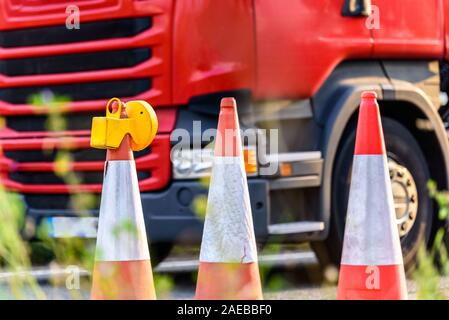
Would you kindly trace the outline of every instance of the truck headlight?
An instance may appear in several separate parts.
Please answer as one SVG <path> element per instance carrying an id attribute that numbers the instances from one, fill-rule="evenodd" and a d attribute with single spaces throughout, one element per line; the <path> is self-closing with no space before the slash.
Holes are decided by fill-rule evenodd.
<path id="1" fill-rule="evenodd" d="M 210 176 L 214 157 L 214 153 L 213 146 L 206 146 L 205 148 L 199 149 L 182 149 L 172 150 L 171 156 L 173 175 L 174 179 L 192 179 Z M 244 155 L 245 169 L 248 176 L 252 176 L 257 175 L 258 169 L 256 147 L 253 146 L 244 147 Z"/>

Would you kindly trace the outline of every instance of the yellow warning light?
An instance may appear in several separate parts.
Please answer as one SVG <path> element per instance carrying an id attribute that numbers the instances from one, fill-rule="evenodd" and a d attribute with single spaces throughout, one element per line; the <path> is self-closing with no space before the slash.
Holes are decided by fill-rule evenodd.
<path id="1" fill-rule="evenodd" d="M 100 149 L 115 149 L 119 147 L 125 135 L 128 134 L 131 136 L 131 147 L 133 151 L 140 151 L 150 145 L 156 135 L 158 124 L 157 116 L 151 105 L 144 101 L 138 100 L 129 102 L 125 104 L 121 102 L 118 98 L 113 98 L 108 103 L 106 107 L 106 117 L 94 117 L 92 121 L 91 140 L 91 146 Z M 114 101 L 119 106 L 115 112 L 111 112 L 110 107 Z M 126 108 L 127 118 L 121 118 L 122 108 Z"/>

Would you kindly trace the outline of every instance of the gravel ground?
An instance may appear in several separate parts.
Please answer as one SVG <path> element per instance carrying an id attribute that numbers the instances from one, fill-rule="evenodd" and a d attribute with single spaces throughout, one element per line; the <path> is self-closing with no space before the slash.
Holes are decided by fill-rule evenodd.
<path id="1" fill-rule="evenodd" d="M 317 263 L 315 255 L 309 250 L 301 250 L 270 254 L 260 255 L 260 269 L 264 284 L 264 299 L 301 300 L 336 299 L 336 285 L 322 285 L 323 275 Z M 90 286 L 88 272 L 76 268 L 79 281 L 74 281 L 75 278 L 67 275 L 73 274 L 73 266 L 66 269 L 54 266 L 45 266 L 22 272 L 18 276 L 30 275 L 37 280 L 40 289 L 43 294 L 42 298 L 54 300 L 83 299 L 89 299 Z M 154 271 L 155 285 L 159 299 L 194 299 L 195 277 L 198 263 L 196 259 L 191 259 L 196 255 L 191 255 L 187 257 L 171 257 L 158 266 Z M 18 286 L 10 286 L 10 280 L 17 279 L 18 273 L 0 272 L 0 299 L 35 299 L 36 295 L 29 285 L 21 286 L 19 290 L 12 290 Z M 441 277 L 435 285 L 439 287 L 439 292 L 444 298 L 449 299 L 449 277 Z M 409 299 L 417 299 L 417 287 L 415 281 L 408 280 Z M 324 274 L 326 279 L 336 282 L 337 276 L 336 270 L 327 270 Z M 426 282 L 426 286 L 431 287 L 433 283 L 431 279 Z"/>
<path id="2" fill-rule="evenodd" d="M 272 290 L 264 293 L 264 298 L 270 300 L 331 300 L 336 298 L 336 286 L 324 286 L 306 285 L 296 289 L 288 289 Z M 47 283 L 39 285 L 46 295 L 46 299 L 55 300 L 85 299 L 89 299 L 89 286 L 85 285 L 79 290 L 69 290 L 62 286 L 54 286 Z M 163 293 L 159 298 L 166 299 L 193 299 L 194 295 L 194 285 L 190 286 L 179 286 L 174 288 L 169 295 Z M 0 299 L 14 299 L 18 298 L 29 299 L 35 299 L 35 294 L 28 288 L 20 290 L 23 296 L 18 296 L 12 293 L 8 286 L 4 284 L 0 286 Z M 441 293 L 446 295 L 446 298 L 449 298 L 449 278 L 446 277 L 441 279 L 440 289 Z M 412 281 L 408 281 L 409 300 L 416 300 L 416 284 Z"/>

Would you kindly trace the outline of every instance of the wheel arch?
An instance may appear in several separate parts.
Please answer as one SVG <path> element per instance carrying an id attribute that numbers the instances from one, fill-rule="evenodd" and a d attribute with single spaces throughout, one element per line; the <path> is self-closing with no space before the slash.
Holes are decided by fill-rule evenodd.
<path id="1" fill-rule="evenodd" d="M 331 194 L 332 174 L 335 160 L 341 140 L 346 129 L 359 107 L 361 92 L 368 90 L 374 91 L 377 93 L 382 115 L 390 117 L 406 125 L 422 149 L 428 163 L 431 176 L 437 183 L 439 188 L 447 188 L 449 184 L 449 145 L 446 131 L 439 115 L 431 101 L 423 91 L 412 84 L 400 81 L 400 83 L 391 85 L 384 82 L 377 84 L 362 84 L 346 85 L 333 92 L 338 92 L 339 96 L 327 102 L 333 107 L 325 121 L 321 145 L 324 161 L 322 180 L 322 186 L 320 192 L 320 205 L 321 215 L 324 219 L 326 227 L 322 235 L 323 239 L 327 238 L 329 231 L 331 208 Z M 418 119 L 423 127 L 427 127 L 426 131 L 422 131 L 416 126 Z M 400 111 L 407 107 L 406 114 Z M 429 143 L 429 139 L 433 140 L 433 143 Z M 443 167 L 444 173 L 440 174 Z"/>

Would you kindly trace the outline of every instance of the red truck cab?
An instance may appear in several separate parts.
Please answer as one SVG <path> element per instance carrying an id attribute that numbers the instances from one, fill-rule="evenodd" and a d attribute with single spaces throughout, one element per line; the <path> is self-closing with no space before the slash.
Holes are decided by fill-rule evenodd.
<path id="1" fill-rule="evenodd" d="M 151 147 L 135 155 L 144 211 L 150 238 L 155 248 L 168 248 L 175 242 L 199 242 L 203 222 L 195 207 L 196 200 L 208 194 L 201 179 L 208 171 L 196 171 L 191 155 L 206 146 L 209 141 L 189 142 L 190 156 L 178 158 L 170 151 L 179 142 L 173 133 L 178 129 L 190 133 L 193 140 L 205 130 L 216 127 L 219 101 L 224 96 L 236 96 L 242 127 L 260 130 L 278 130 L 278 151 L 265 157 L 278 168 L 290 166 L 287 174 L 279 169 L 266 176 L 259 171 L 250 175 L 248 181 L 257 237 L 262 241 L 293 242 L 311 241 L 322 262 L 338 264 L 344 228 L 357 109 L 361 90 L 373 90 L 378 93 L 383 119 L 399 228 L 406 266 L 412 265 L 419 245 L 431 239 L 433 230 L 445 222 L 438 221 L 435 206 L 427 191 L 426 184 L 429 179 L 435 180 L 441 190 L 448 187 L 449 148 L 445 126 L 446 103 L 441 103 L 441 92 L 447 92 L 448 25 L 445 14 L 449 12 L 449 0 L 368 0 L 272 1 L 93 0 L 73 1 L 69 10 L 64 0 L 0 0 L 0 115 L 6 120 L 0 135 L 0 171 L 2 182 L 7 188 L 23 195 L 28 220 L 37 225 L 47 220 L 55 228 L 98 214 L 95 206 L 80 213 L 74 209 L 69 196 L 74 193 L 100 193 L 105 152 L 89 148 L 91 117 L 103 113 L 106 101 L 116 95 L 124 100 L 143 99 L 153 104 L 159 119 L 159 131 Z M 60 149 L 70 154 L 69 168 L 79 176 L 80 182 L 73 186 L 58 175 L 56 161 Z M 50 130 L 47 122 L 55 108 L 66 124 L 61 130 Z M 65 96 L 69 102 L 53 104 L 44 99 Z M 79 27 L 68 27 L 74 17 L 79 17 Z M 201 121 L 200 133 L 195 132 L 195 121 Z M 36 106 L 36 96 L 45 100 Z M 266 141 L 262 139 L 255 147 L 260 148 Z"/>

